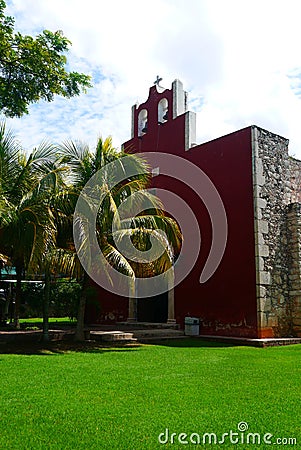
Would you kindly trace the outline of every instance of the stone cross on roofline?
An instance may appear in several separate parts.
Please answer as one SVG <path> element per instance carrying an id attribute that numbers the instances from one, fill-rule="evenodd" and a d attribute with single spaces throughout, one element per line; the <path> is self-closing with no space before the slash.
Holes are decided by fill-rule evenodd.
<path id="1" fill-rule="evenodd" d="M 158 86 L 159 88 L 160 82 L 164 79 L 158 76 L 160 75 L 157 75 L 156 80 L 155 79 L 154 84 Z"/>

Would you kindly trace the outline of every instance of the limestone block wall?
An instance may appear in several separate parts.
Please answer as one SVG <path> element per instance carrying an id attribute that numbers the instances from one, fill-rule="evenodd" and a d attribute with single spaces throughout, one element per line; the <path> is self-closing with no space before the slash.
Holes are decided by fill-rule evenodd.
<path id="1" fill-rule="evenodd" d="M 301 162 L 288 156 L 288 140 L 258 127 L 252 126 L 252 135 L 253 177 L 256 254 L 256 274 L 258 325 L 258 333 L 260 337 L 296 335 L 299 331 L 297 318 L 293 324 L 293 317 L 301 304 L 298 295 L 292 294 L 300 281 L 300 255 L 295 248 L 295 240 L 301 239 L 297 225 L 299 217 L 296 213 L 296 207 L 292 208 L 288 206 L 293 202 L 298 202 L 301 198 L 300 186 L 301 174 Z"/>
<path id="2" fill-rule="evenodd" d="M 288 177 L 287 188 L 285 196 L 285 203 L 288 204 L 297 202 L 301 202 L 301 161 L 296 159 L 292 157 L 289 157 L 289 170 Z"/>
<path id="3" fill-rule="evenodd" d="M 287 240 L 289 244 L 288 276 L 289 282 L 289 296 L 287 304 L 288 333 L 292 335 L 301 336 L 301 267 L 300 263 L 301 259 L 301 203 L 292 203 L 287 206 Z"/>

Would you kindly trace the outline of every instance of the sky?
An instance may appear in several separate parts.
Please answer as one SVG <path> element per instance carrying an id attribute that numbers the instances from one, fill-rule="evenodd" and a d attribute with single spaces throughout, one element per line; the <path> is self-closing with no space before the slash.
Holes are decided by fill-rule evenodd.
<path id="1" fill-rule="evenodd" d="M 149 89 L 158 75 L 163 78 L 161 85 L 168 89 L 175 78 L 181 79 L 189 96 L 189 109 L 197 113 L 197 143 L 202 143 L 250 125 L 256 125 L 290 139 L 289 153 L 301 160 L 301 30 L 300 23 L 301 1 L 295 0 L 129 0 L 7 0 L 6 14 L 16 17 L 15 29 L 25 34 L 35 35 L 45 29 L 62 31 L 72 43 L 68 56 L 68 69 L 92 75 L 93 87 L 87 93 L 68 100 L 58 97 L 52 103 L 40 102 L 31 106 L 29 115 L 19 119 L 8 119 L 8 124 L 29 152 L 45 139 L 58 144 L 70 139 L 86 141 L 93 149 L 99 136 L 106 137 L 111 135 L 116 148 L 131 137 L 131 106 L 137 102 L 142 103 L 147 99 Z"/>

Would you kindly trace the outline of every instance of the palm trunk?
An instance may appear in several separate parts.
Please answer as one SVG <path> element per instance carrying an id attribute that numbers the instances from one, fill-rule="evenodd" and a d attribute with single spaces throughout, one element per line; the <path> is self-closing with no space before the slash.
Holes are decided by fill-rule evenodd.
<path id="1" fill-rule="evenodd" d="M 49 270 L 50 269 L 46 268 L 45 273 L 45 283 L 44 287 L 43 306 L 43 333 L 42 338 L 43 342 L 48 342 L 49 340 L 49 313 L 50 291 L 50 283 L 51 279 Z"/>
<path id="2" fill-rule="evenodd" d="M 78 311 L 77 322 L 75 336 L 75 340 L 78 341 L 84 341 L 85 339 L 84 325 L 85 313 L 87 294 L 88 281 L 88 277 L 86 273 L 84 273 L 83 277 L 82 286 L 79 304 Z"/>
<path id="3" fill-rule="evenodd" d="M 16 283 L 15 302 L 14 323 L 14 325 L 16 329 L 20 329 L 20 323 L 19 319 L 20 313 L 20 308 L 22 291 L 21 287 L 22 273 L 22 266 L 20 265 L 16 265 Z"/>

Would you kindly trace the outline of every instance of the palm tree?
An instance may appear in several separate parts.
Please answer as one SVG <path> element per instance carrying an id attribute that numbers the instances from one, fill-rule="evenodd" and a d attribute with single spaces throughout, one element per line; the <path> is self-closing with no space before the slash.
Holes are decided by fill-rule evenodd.
<path id="1" fill-rule="evenodd" d="M 71 193 L 73 200 L 78 198 L 86 184 L 99 170 L 106 170 L 105 176 L 97 187 L 99 193 L 105 192 L 105 196 L 97 215 L 96 229 L 99 246 L 108 263 L 127 276 L 133 281 L 137 275 L 142 276 L 142 271 L 149 276 L 165 270 L 172 265 L 173 254 L 179 251 L 181 244 L 181 235 L 177 224 L 170 218 L 163 215 L 161 201 L 145 190 L 148 186 L 150 179 L 148 164 L 137 155 L 129 155 L 117 150 L 113 147 L 111 137 L 103 140 L 99 138 L 95 151 L 91 152 L 86 144 L 71 141 L 64 144 L 61 149 L 62 161 L 70 166 L 69 180 Z M 134 258 L 131 260 L 127 258 L 117 249 L 116 242 L 131 237 L 138 250 L 146 250 L 150 243 L 150 236 L 154 237 L 154 231 L 159 229 L 165 232 L 165 246 L 168 250 L 164 251 L 156 263 L 139 265 Z M 89 278 L 87 274 L 80 265 L 74 248 L 69 245 L 62 260 L 71 273 L 76 273 L 78 279 L 82 285 L 82 290 L 78 314 L 76 336 L 77 340 L 84 340 L 84 316 Z M 110 170 L 109 163 L 114 162 L 123 170 L 123 159 L 127 155 L 134 170 L 138 175 L 130 177 L 111 188 L 105 180 L 115 176 Z M 126 219 L 119 217 L 119 206 L 127 199 L 140 205 L 141 214 L 137 217 Z M 78 228 L 85 230 L 85 223 L 77 223 Z M 162 241 L 162 234 L 158 232 L 158 241 Z M 66 236 L 70 239 L 70 229 Z M 83 239 L 88 238 L 84 231 Z M 142 210 L 145 203 L 147 211 Z M 101 267 L 104 272 L 105 267 Z"/>
<path id="2" fill-rule="evenodd" d="M 52 145 L 43 143 L 28 156 L 24 152 L 10 131 L 6 131 L 4 122 L 0 126 L 0 252 L 8 256 L 12 264 L 16 269 L 15 327 L 19 329 L 19 316 L 21 293 L 21 281 L 25 274 L 39 272 L 43 264 L 43 259 L 48 249 L 54 247 L 56 231 L 54 219 L 50 205 L 50 193 L 53 183 L 61 169 L 55 165 L 56 156 Z"/>
<path id="3" fill-rule="evenodd" d="M 55 273 L 60 272 L 61 266 L 60 258 L 58 258 L 60 251 L 58 248 L 58 236 L 62 234 L 62 229 L 66 228 L 66 224 L 71 223 L 72 208 L 69 203 L 70 197 L 67 195 L 68 189 L 64 182 L 62 174 L 68 169 L 65 165 L 61 163 L 60 159 L 57 155 L 57 159 L 49 165 L 50 170 L 43 180 L 43 184 L 47 186 L 48 203 L 49 211 L 52 218 L 52 222 L 55 228 L 54 229 L 55 240 L 54 245 L 48 245 L 45 249 L 42 260 L 40 262 L 40 273 L 44 274 L 43 316 L 43 333 L 42 338 L 45 342 L 49 341 L 49 319 L 50 290 L 51 282 Z"/>

